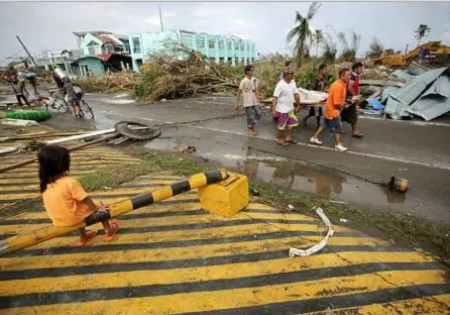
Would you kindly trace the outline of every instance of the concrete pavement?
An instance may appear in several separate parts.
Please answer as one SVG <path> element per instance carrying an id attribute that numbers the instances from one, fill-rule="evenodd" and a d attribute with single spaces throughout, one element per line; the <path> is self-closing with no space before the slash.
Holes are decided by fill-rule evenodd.
<path id="1" fill-rule="evenodd" d="M 272 183 L 280 183 L 284 186 L 324 198 L 351 203 L 370 210 L 409 214 L 428 219 L 444 225 L 450 223 L 450 121 L 447 116 L 433 122 L 413 121 L 397 121 L 360 117 L 360 129 L 366 136 L 362 139 L 350 138 L 350 126 L 346 125 L 347 134 L 343 136 L 345 144 L 350 150 L 344 153 L 334 151 L 332 137 L 325 131 L 322 136 L 324 144 L 320 147 L 306 144 L 316 125 L 313 117 L 306 126 L 300 126 L 296 131 L 295 136 L 299 143 L 288 147 L 278 147 L 274 141 L 276 129 L 268 110 L 264 108 L 259 135 L 253 138 L 247 138 L 244 115 L 236 115 L 232 108 L 235 99 L 228 97 L 207 97 L 175 100 L 149 105 L 139 105 L 123 93 L 118 95 L 87 95 L 86 99 L 95 110 L 96 121 L 81 122 L 84 127 L 108 128 L 119 120 L 134 120 L 163 128 L 163 137 L 148 144 L 148 148 L 171 150 L 176 144 L 183 143 L 196 146 L 198 155 L 223 164 L 234 169 L 247 172 L 242 166 L 258 162 L 260 171 L 248 171 L 250 176 Z M 409 191 L 405 194 L 392 193 L 380 185 L 389 181 L 391 175 L 409 179 Z M 56 119 L 49 120 L 49 124 L 78 129 L 80 122 L 67 115 L 62 115 Z M 284 159 L 286 165 L 293 167 L 288 181 L 274 179 L 278 175 L 277 168 L 285 169 L 285 165 L 276 164 L 278 159 Z M 336 174 L 343 179 L 336 189 L 327 188 L 327 184 Z M 302 111 L 300 118 L 307 112 Z"/>

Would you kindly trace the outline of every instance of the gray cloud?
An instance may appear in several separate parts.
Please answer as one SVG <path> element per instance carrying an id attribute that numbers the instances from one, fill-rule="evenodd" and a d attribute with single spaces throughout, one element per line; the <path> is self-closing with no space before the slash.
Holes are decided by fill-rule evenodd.
<path id="1" fill-rule="evenodd" d="M 24 54 L 16 39 L 16 35 L 20 36 L 34 55 L 48 49 L 76 48 L 76 39 L 72 32 L 87 30 L 102 30 L 125 34 L 159 30 L 159 20 L 158 3 L 131 2 L 0 2 L 0 36 L 2 43 L 0 54 L 0 64 L 7 62 L 6 57 L 15 54 Z M 418 43 L 414 37 L 414 31 L 420 23 L 431 26 L 431 32 L 426 40 L 441 40 L 450 44 L 450 2 L 324 2 L 310 25 L 315 28 L 324 30 L 334 36 L 334 32 L 356 30 L 362 37 L 358 55 L 364 55 L 374 37 L 378 38 L 385 47 L 403 50 L 408 43 L 410 48 Z M 295 10 L 306 13 L 310 3 L 278 2 L 193 2 L 177 3 L 160 3 L 163 10 L 165 28 L 177 28 L 199 32 L 240 36 L 255 41 L 260 53 L 276 52 L 291 53 L 293 47 L 286 42 L 286 34 L 294 25 Z"/>

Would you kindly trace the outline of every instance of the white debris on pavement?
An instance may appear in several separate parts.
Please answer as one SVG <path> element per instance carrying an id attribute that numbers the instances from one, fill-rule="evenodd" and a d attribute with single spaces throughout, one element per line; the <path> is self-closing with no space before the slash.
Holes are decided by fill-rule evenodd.
<path id="1" fill-rule="evenodd" d="M 311 255 L 319 251 L 326 246 L 326 245 L 328 241 L 329 237 L 334 235 L 334 231 L 333 226 L 323 211 L 319 206 L 316 210 L 316 212 L 322 220 L 324 224 L 328 227 L 327 235 L 320 242 L 313 246 L 309 248 L 304 250 L 305 249 L 290 248 L 289 253 L 289 257 L 292 258 L 295 256 L 299 256 L 306 257 Z"/>

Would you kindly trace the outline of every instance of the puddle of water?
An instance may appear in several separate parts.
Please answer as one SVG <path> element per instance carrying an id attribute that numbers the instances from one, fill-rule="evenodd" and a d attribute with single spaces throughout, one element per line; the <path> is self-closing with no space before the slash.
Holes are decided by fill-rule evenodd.
<path id="1" fill-rule="evenodd" d="M 269 184 L 273 184 L 284 188 L 307 193 L 329 200 L 369 206 L 377 208 L 394 204 L 406 204 L 406 194 L 394 193 L 384 187 L 331 170 L 304 162 L 285 158 L 257 151 L 248 147 L 245 142 L 228 145 L 228 139 L 213 140 L 183 137 L 185 138 L 158 138 L 144 146 L 150 149 L 172 151 L 175 146 L 183 143 L 196 146 L 197 150 L 196 155 L 210 160 L 219 164 L 223 167 L 245 174 L 251 179 L 256 179 Z"/>
<path id="2" fill-rule="evenodd" d="M 262 161 L 255 157 L 249 156 L 243 163 L 243 172 L 251 178 L 261 180 L 267 183 L 277 185 L 289 189 L 308 193 L 328 200 L 349 202 L 377 206 L 381 204 L 390 204 L 394 203 L 399 204 L 405 203 L 406 195 L 391 192 L 387 188 L 361 180 L 346 176 L 331 170 L 325 169 L 302 162 L 288 160 L 275 162 L 267 160 Z"/>

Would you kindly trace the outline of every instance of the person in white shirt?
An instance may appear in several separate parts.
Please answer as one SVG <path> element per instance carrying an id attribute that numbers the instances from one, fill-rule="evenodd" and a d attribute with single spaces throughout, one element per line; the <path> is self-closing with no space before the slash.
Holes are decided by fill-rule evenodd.
<path id="1" fill-rule="evenodd" d="M 291 143 L 297 143 L 292 136 L 294 128 L 298 126 L 299 124 L 296 114 L 301 109 L 300 104 L 300 96 L 294 80 L 293 79 L 293 71 L 291 67 L 286 67 L 283 73 L 283 80 L 279 81 L 276 87 L 273 95 L 272 112 L 273 117 L 278 117 L 278 137 L 277 144 L 285 146 Z M 287 130 L 286 138 L 284 135 L 286 128 Z M 295 107 L 293 106 L 295 101 Z"/>
<path id="2" fill-rule="evenodd" d="M 256 126 L 259 121 L 261 117 L 261 112 L 259 106 L 260 102 L 259 98 L 258 85 L 258 80 L 253 77 L 253 65 L 247 65 L 244 70 L 245 76 L 242 80 L 239 87 L 237 95 L 237 100 L 235 106 L 236 111 L 238 111 L 240 99 L 242 94 L 243 100 L 243 106 L 245 111 L 247 122 L 247 135 L 252 136 L 259 134 Z"/>

